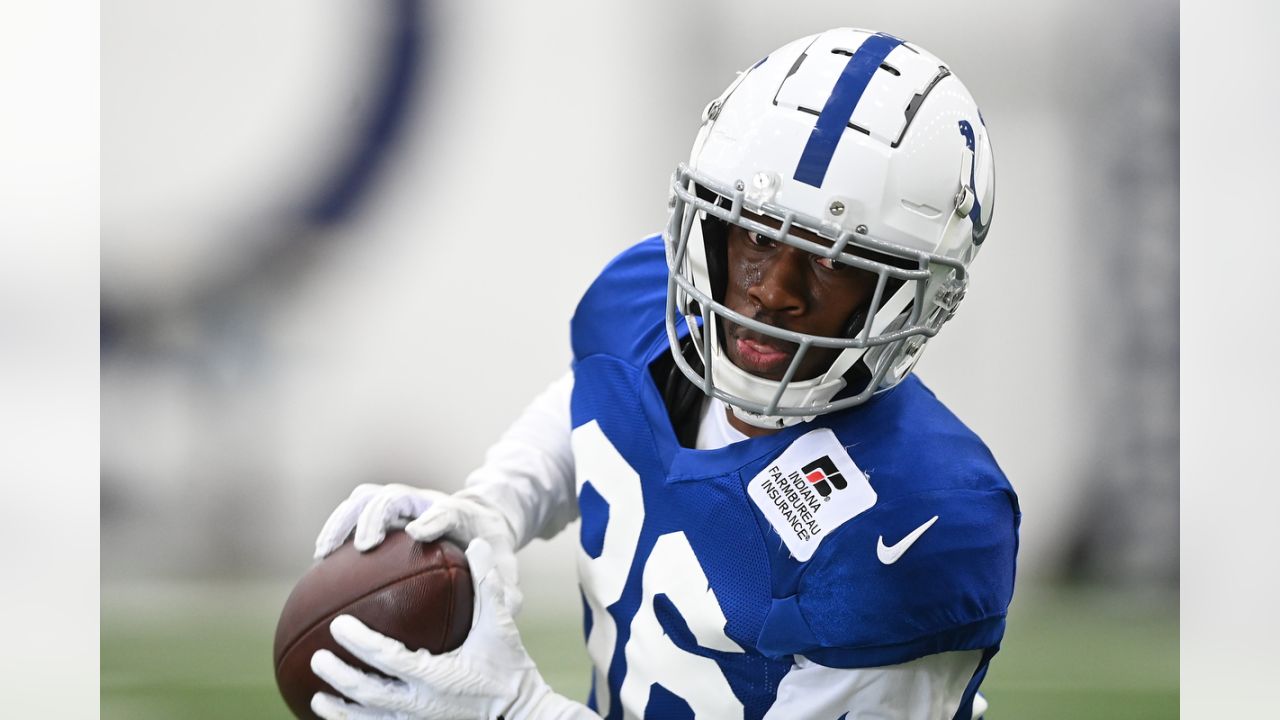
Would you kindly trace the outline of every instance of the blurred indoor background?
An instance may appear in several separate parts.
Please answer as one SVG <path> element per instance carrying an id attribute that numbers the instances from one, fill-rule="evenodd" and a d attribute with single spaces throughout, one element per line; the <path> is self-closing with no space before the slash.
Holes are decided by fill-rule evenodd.
<path id="1" fill-rule="evenodd" d="M 201 4 L 119 0 L 102 6 L 101 369 L 102 710 L 105 718 L 283 717 L 270 677 L 270 630 L 290 585 L 309 565 L 313 538 L 330 509 L 361 482 L 400 482 L 453 490 L 522 407 L 569 364 L 568 320 L 579 295 L 607 259 L 664 224 L 669 173 L 686 157 L 703 107 L 743 68 L 787 40 L 838 25 L 876 28 L 910 40 L 946 59 L 978 99 L 992 137 L 997 165 L 997 212 L 963 309 L 917 367 L 920 375 L 989 445 L 1021 495 L 1023 514 L 1018 589 L 1006 643 L 985 684 L 995 717 L 1175 717 L 1177 712 L 1178 462 L 1178 7 L 1173 0 L 946 3 L 748 2 L 640 3 L 365 0 L 233 0 Z M 552 684 L 581 696 L 588 684 L 572 558 L 577 525 L 552 542 L 537 541 L 521 555 L 528 601 L 521 625 Z"/>

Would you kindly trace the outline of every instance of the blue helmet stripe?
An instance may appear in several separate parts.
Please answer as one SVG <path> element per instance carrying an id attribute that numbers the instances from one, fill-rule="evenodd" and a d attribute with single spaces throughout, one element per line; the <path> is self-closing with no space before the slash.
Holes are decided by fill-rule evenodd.
<path id="1" fill-rule="evenodd" d="M 877 34 L 867 38 L 849 60 L 838 79 L 820 114 L 807 142 L 794 175 L 795 180 L 818 188 L 822 184 L 838 143 L 873 75 L 894 48 L 902 44 L 902 40 L 883 34 Z"/>

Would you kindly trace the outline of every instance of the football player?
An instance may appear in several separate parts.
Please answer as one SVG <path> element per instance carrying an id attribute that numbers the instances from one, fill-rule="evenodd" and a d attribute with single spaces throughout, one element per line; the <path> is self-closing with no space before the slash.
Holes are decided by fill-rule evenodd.
<path id="1" fill-rule="evenodd" d="M 395 525 L 423 542 L 447 535 L 465 544 L 477 586 L 477 615 L 462 647 L 438 656 L 413 651 L 344 615 L 330 625 L 336 640 L 386 677 L 362 673 L 322 649 L 313 658 L 312 669 L 347 698 L 317 693 L 312 708 L 324 718 L 965 718 L 978 717 L 985 703 L 976 692 L 1002 639 L 1012 591 L 1020 514 L 1015 494 L 985 445 L 940 403 L 911 371 L 926 344 L 956 311 L 993 214 L 993 160 L 986 129 L 971 94 L 944 62 L 915 45 L 884 33 L 840 28 L 793 41 L 753 64 L 707 107 L 689 161 L 674 172 L 667 229 L 618 255 L 586 291 L 572 320 L 573 369 L 536 399 L 455 495 L 401 486 L 361 486 L 335 510 L 317 540 L 317 558 L 334 550 L 352 531 L 357 548 L 371 548 Z M 535 537 L 550 537 L 581 517 L 577 560 L 594 681 L 585 705 L 552 692 L 524 649 L 511 617 L 519 603 L 513 552 Z"/>

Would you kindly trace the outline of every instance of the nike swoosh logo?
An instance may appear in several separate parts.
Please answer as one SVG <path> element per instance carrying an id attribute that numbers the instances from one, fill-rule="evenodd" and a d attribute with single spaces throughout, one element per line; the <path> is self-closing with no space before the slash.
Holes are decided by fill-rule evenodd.
<path id="1" fill-rule="evenodd" d="M 936 515 L 918 527 L 897 543 L 891 546 L 886 546 L 882 535 L 878 538 L 877 547 L 877 556 L 880 562 L 886 566 L 895 563 L 940 517 Z"/>

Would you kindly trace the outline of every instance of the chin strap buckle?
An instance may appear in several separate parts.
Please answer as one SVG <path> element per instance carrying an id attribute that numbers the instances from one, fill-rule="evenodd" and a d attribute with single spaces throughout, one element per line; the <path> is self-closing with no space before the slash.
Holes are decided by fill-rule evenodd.
<path id="1" fill-rule="evenodd" d="M 934 296 L 934 304 L 942 310 L 943 316 L 939 324 L 944 323 L 954 317 L 960 303 L 965 295 L 967 282 L 953 277 L 942 285 Z"/>
<path id="2" fill-rule="evenodd" d="M 926 341 L 924 337 L 916 335 L 907 339 L 901 351 L 895 360 L 889 370 L 899 382 L 911 371 L 917 361 Z"/>

